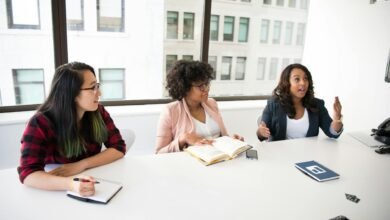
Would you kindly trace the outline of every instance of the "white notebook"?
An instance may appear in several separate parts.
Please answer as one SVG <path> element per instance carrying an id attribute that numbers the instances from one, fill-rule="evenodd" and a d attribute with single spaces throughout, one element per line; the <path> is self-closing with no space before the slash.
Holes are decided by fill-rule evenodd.
<path id="1" fill-rule="evenodd" d="M 67 196 L 68 196 L 75 199 L 86 202 L 98 203 L 107 204 L 122 188 L 122 184 L 105 180 L 98 179 L 99 183 L 100 184 L 95 184 L 95 194 L 92 196 L 82 196 L 78 193 L 71 191 L 67 191 Z"/>

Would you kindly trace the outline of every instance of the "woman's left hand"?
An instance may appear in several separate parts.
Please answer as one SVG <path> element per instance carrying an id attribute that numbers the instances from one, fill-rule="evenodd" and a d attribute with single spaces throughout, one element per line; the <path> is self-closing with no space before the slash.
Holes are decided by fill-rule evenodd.
<path id="1" fill-rule="evenodd" d="M 85 169 L 83 165 L 83 161 L 77 161 L 79 162 L 64 164 L 53 170 L 49 172 L 47 173 L 49 173 L 56 176 L 61 176 L 66 177 L 75 175 L 80 173 L 84 171 Z"/>
<path id="2" fill-rule="evenodd" d="M 241 136 L 237 134 L 233 134 L 232 137 L 232 138 L 237 139 L 241 141 L 244 141 L 244 138 Z"/>
<path id="3" fill-rule="evenodd" d="M 342 106 L 339 100 L 338 96 L 336 96 L 335 99 L 333 107 L 334 109 L 333 120 L 337 120 L 337 121 L 341 120 L 342 115 L 341 110 L 342 112 Z"/>

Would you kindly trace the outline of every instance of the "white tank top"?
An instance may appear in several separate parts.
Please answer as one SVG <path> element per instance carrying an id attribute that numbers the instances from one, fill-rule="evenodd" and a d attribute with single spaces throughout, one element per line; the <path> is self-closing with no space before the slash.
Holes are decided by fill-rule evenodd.
<path id="1" fill-rule="evenodd" d="M 215 120 L 210 117 L 209 114 L 205 111 L 206 118 L 205 123 L 202 122 L 192 117 L 195 127 L 196 134 L 204 138 L 213 139 L 220 136 L 221 132 L 221 131 L 218 125 Z"/>
<path id="2" fill-rule="evenodd" d="M 309 128 L 309 119 L 307 109 L 305 108 L 304 114 L 302 118 L 298 119 L 290 119 L 287 115 L 287 121 L 286 138 L 289 139 L 301 138 L 306 137 L 307 132 Z"/>

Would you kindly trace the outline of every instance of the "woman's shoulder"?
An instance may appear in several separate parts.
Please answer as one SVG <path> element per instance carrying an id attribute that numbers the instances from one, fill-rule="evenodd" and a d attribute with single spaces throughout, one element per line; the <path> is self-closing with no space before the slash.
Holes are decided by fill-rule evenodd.
<path id="1" fill-rule="evenodd" d="M 48 126 L 50 122 L 49 116 L 48 115 L 41 112 L 37 112 L 30 118 L 29 122 L 30 126 L 34 126 L 43 125 Z"/>

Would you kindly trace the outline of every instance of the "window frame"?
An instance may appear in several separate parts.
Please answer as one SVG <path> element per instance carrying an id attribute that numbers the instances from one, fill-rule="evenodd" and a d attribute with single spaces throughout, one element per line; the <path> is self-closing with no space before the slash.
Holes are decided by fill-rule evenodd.
<path id="1" fill-rule="evenodd" d="M 8 29 L 31 29 L 40 30 L 41 28 L 40 9 L 40 7 L 39 0 L 36 0 L 37 6 L 38 25 L 24 24 L 14 24 L 14 20 L 12 10 L 12 0 L 6 0 L 6 6 L 8 25 Z"/>
<path id="2" fill-rule="evenodd" d="M 55 67 L 57 67 L 68 62 L 67 32 L 65 0 L 51 0 L 53 33 L 54 53 L 54 59 Z M 212 4 L 212 0 L 204 0 L 203 32 L 201 35 L 201 47 L 200 60 L 204 62 L 208 62 L 209 51 L 210 23 Z M 174 101 L 169 98 L 162 98 L 160 99 L 147 99 L 131 100 L 109 101 L 102 101 L 102 104 L 106 106 L 117 106 L 134 105 L 157 104 L 164 104 Z M 218 101 L 236 101 L 259 100 L 265 100 L 271 97 L 269 95 L 243 96 L 224 96 L 212 97 Z M 27 105 L 0 106 L 0 113 L 11 112 L 29 111 L 36 110 L 40 104 L 30 104 Z M 123 26 L 125 25 L 123 21 Z"/>
<path id="3" fill-rule="evenodd" d="M 125 11 L 124 13 L 125 7 L 125 2 L 124 0 L 120 0 L 121 2 L 121 26 L 118 32 L 115 28 L 107 27 L 100 27 L 100 1 L 102 0 L 96 0 L 96 9 L 97 27 L 97 32 L 109 32 L 120 33 L 124 33 L 125 31 Z"/>
<path id="4" fill-rule="evenodd" d="M 14 93 L 15 103 L 18 103 L 18 99 L 20 103 L 20 91 L 18 94 L 17 89 L 18 88 L 22 86 L 20 85 L 42 85 L 43 93 L 43 100 L 47 99 L 46 98 L 45 79 L 44 73 L 44 69 L 42 68 L 20 68 L 16 69 L 12 69 L 12 75 L 13 81 Z M 27 70 L 35 70 L 39 71 L 40 70 L 42 74 L 42 81 L 36 81 L 22 82 L 18 82 L 17 79 L 18 71 L 25 71 Z M 19 99 L 17 98 L 19 97 Z M 19 96 L 18 95 L 19 93 Z"/>
<path id="5" fill-rule="evenodd" d="M 106 82 L 110 83 L 114 82 L 121 83 L 122 89 L 122 95 L 121 93 L 122 98 L 118 99 L 109 99 L 109 101 L 120 100 L 122 100 L 126 93 L 126 89 L 125 85 L 126 79 L 126 69 L 124 68 L 99 68 L 98 70 L 99 78 L 100 88 L 102 88 Z M 122 80 L 102 80 L 102 73 L 107 70 L 122 70 Z"/>

